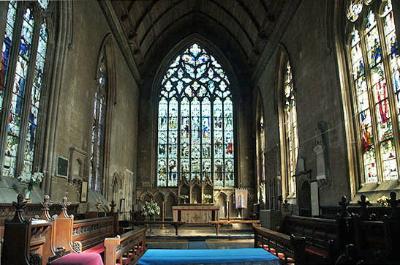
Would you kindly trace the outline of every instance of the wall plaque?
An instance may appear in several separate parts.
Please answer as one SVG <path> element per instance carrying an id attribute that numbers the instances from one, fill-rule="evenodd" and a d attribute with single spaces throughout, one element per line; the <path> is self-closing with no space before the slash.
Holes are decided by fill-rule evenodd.
<path id="1" fill-rule="evenodd" d="M 58 155 L 57 164 L 57 176 L 66 177 L 68 177 L 68 170 L 69 160 L 63 157 L 59 156 Z"/>

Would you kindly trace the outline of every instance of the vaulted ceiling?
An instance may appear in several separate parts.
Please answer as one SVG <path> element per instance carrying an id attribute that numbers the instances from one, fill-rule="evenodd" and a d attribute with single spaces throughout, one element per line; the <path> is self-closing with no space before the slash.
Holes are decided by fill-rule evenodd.
<path id="1" fill-rule="evenodd" d="M 249 65 L 255 65 L 269 38 L 288 0 L 132 0 L 130 1 L 112 1 L 112 6 L 119 20 L 130 46 L 132 53 L 139 68 L 152 56 L 160 56 L 158 51 L 164 46 L 168 46 L 166 40 L 178 42 L 180 38 L 191 33 L 209 34 L 217 46 L 225 46 L 219 48 L 225 52 L 224 48 L 235 50 L 234 56 L 239 56 Z M 176 36 L 175 40 L 168 35 Z"/>

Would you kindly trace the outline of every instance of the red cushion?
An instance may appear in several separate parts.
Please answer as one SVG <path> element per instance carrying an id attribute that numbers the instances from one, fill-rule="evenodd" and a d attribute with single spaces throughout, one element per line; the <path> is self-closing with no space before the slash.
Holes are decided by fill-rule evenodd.
<path id="1" fill-rule="evenodd" d="M 103 265 L 103 263 L 102 259 L 100 255 L 95 253 L 71 253 L 57 259 L 50 263 L 52 265 Z"/>
<path id="2" fill-rule="evenodd" d="M 100 244 L 99 244 L 82 252 L 83 253 L 95 253 L 99 254 L 103 253 L 105 249 L 103 243 L 102 243 Z"/>
<path id="3" fill-rule="evenodd" d="M 305 251 L 308 253 L 322 257 L 328 257 L 329 255 L 328 251 L 313 246 L 309 246 L 305 248 Z"/>

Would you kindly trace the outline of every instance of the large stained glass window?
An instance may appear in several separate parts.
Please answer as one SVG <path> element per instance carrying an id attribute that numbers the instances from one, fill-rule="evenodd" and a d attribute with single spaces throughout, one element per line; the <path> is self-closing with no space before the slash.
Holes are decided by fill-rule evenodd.
<path id="1" fill-rule="evenodd" d="M 37 133 L 40 119 L 41 97 L 44 84 L 44 76 L 48 36 L 45 18 L 45 14 L 47 6 L 47 1 L 33 2 L 11 1 L 7 5 L 7 15 L 1 23 L 5 23 L 5 31 L 2 40 L 2 47 L 0 69 L 1 144 L 1 174 L 7 176 L 20 176 L 23 172 L 30 173 L 37 170 L 34 166 L 34 159 L 38 137 Z"/>
<path id="2" fill-rule="evenodd" d="M 235 183 L 234 134 L 233 106 L 230 83 L 226 74 L 222 67 L 208 51 L 195 43 L 185 50 L 172 62 L 162 80 L 159 98 L 158 123 L 158 134 L 157 187 L 177 187 L 179 180 L 208 180 L 214 183 L 214 187 L 234 187 Z"/>
<path id="3" fill-rule="evenodd" d="M 400 65 L 400 46 L 396 34 L 391 1 L 350 1 L 347 13 L 348 22 L 352 29 L 349 38 L 348 53 L 352 84 L 352 93 L 354 105 L 354 118 L 358 143 L 358 151 L 360 155 L 360 170 L 362 178 L 361 182 L 372 183 L 388 180 L 398 179 L 399 153 L 400 77 L 399 73 Z"/>
<path id="4" fill-rule="evenodd" d="M 97 78 L 97 85 L 92 112 L 92 123 L 91 146 L 90 162 L 89 183 L 89 188 L 98 192 L 102 192 L 103 186 L 104 164 L 105 142 L 105 128 L 107 108 L 107 69 L 105 52 L 103 48 L 99 62 Z"/>
<path id="5" fill-rule="evenodd" d="M 296 102 L 295 97 L 295 92 L 293 84 L 292 73 L 291 67 L 288 60 L 285 65 L 284 71 L 283 84 L 282 94 L 283 104 L 282 102 L 283 110 L 283 119 L 284 146 L 285 158 L 286 162 L 284 167 L 286 170 L 285 175 L 285 179 L 286 195 L 294 197 L 296 194 L 296 179 L 295 177 L 297 164 L 298 154 L 298 143 L 297 120 Z"/>

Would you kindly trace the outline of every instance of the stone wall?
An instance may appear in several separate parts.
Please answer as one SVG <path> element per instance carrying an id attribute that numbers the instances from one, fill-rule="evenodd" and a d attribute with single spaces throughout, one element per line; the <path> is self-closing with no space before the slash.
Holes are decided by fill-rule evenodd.
<path id="1" fill-rule="evenodd" d="M 96 88 L 96 78 L 98 58 L 103 41 L 111 32 L 106 19 L 97 1 L 74 1 L 72 17 L 72 43 L 67 50 L 60 93 L 60 100 L 58 108 L 58 117 L 56 129 L 55 150 L 54 157 L 61 156 L 69 159 L 71 153 L 71 148 L 78 153 L 89 154 L 90 142 L 90 132 L 92 124 L 92 107 L 94 95 Z M 136 83 L 116 42 L 111 35 L 111 45 L 114 49 L 116 78 L 115 83 L 115 102 L 108 102 L 109 106 L 113 105 L 112 127 L 110 135 L 109 166 L 108 170 L 105 174 L 106 182 L 106 192 L 109 202 L 112 198 L 112 183 L 114 175 L 118 177 L 123 184 L 118 186 L 122 188 L 130 187 L 126 190 L 116 192 L 119 198 L 130 196 L 125 199 L 130 207 L 133 188 L 133 179 L 136 175 L 136 152 L 138 108 L 138 90 Z M 69 196 L 73 201 L 78 200 L 80 191 L 76 188 L 71 188 L 71 184 L 64 178 L 53 176 L 51 188 L 52 200 L 60 200 L 65 191 L 69 191 Z M 88 166 L 86 162 L 84 173 L 88 171 Z"/>
<path id="2" fill-rule="evenodd" d="M 316 131 L 319 122 L 326 122 L 328 129 L 327 136 L 328 178 L 326 183 L 320 183 L 320 205 L 335 205 L 341 195 L 350 195 L 349 181 L 347 167 L 346 141 L 345 139 L 340 87 L 334 44 L 332 18 L 333 10 L 330 6 L 330 0 L 324 1 L 302 1 L 293 16 L 279 41 L 280 45 L 275 50 L 267 64 L 262 66 L 263 70 L 256 83 L 260 90 L 263 98 L 266 138 L 266 174 L 268 178 L 278 178 L 281 174 L 279 165 L 280 153 L 279 127 L 277 105 L 277 77 L 279 69 L 278 58 L 281 52 L 287 52 L 289 57 L 293 72 L 294 86 L 297 92 L 296 97 L 298 121 L 299 157 L 304 159 L 306 170 L 311 170 L 311 177 L 316 178 L 316 161 L 313 149 L 316 144 Z M 298 179 L 298 189 L 300 184 Z"/>

